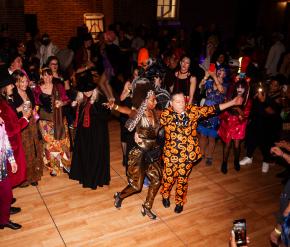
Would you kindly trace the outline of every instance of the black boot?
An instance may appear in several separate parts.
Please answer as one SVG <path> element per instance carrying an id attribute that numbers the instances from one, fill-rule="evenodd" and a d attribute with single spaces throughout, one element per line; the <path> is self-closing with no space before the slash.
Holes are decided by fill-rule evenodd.
<path id="1" fill-rule="evenodd" d="M 174 210 L 175 213 L 181 213 L 183 210 L 183 205 L 179 204 L 177 204 Z"/>
<path id="2" fill-rule="evenodd" d="M 157 216 L 151 211 L 152 210 L 147 208 L 142 204 L 141 214 L 144 216 L 147 215 L 150 219 L 155 220 Z"/>
<path id="3" fill-rule="evenodd" d="M 240 167 L 239 160 L 234 160 L 234 168 L 236 171 L 240 171 Z"/>
<path id="4" fill-rule="evenodd" d="M 169 208 L 170 206 L 170 202 L 169 198 L 165 198 L 167 199 L 163 198 L 162 201 L 162 203 L 165 208 Z"/>
<path id="5" fill-rule="evenodd" d="M 223 174 L 227 174 L 228 169 L 227 168 L 227 162 L 223 161 L 222 165 L 221 166 L 221 171 Z"/>
<path id="6" fill-rule="evenodd" d="M 240 171 L 239 157 L 240 155 L 240 148 L 235 148 L 234 146 L 234 168 L 236 171 Z"/>

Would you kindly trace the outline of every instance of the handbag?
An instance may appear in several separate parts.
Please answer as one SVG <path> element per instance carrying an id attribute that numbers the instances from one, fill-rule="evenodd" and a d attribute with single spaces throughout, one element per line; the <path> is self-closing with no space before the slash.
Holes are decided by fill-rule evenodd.
<path id="1" fill-rule="evenodd" d="M 159 160 L 161 157 L 162 152 L 160 147 L 158 146 L 157 146 L 152 149 L 147 151 L 145 151 L 144 155 L 144 159 L 146 163 L 153 163 Z"/>

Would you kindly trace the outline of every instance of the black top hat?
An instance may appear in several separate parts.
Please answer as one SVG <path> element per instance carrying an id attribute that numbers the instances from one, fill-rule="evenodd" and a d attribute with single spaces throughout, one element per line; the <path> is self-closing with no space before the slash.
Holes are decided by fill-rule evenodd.
<path id="1" fill-rule="evenodd" d="M 93 75 L 90 70 L 87 70 L 87 71 L 80 73 L 77 76 L 77 83 L 76 90 L 82 92 L 86 92 L 94 90 L 96 87 L 97 86 L 93 79 Z"/>
<path id="2" fill-rule="evenodd" d="M 2 88 L 10 84 L 13 84 L 15 81 L 13 77 L 9 74 L 8 69 L 3 69 L 5 70 L 1 70 L 0 73 L 0 88 Z"/>

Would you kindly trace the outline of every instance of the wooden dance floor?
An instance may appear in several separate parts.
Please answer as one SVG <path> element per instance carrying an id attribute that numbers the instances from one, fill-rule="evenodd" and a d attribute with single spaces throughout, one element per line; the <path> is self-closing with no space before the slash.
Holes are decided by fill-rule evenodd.
<path id="1" fill-rule="evenodd" d="M 158 218 L 154 222 L 140 213 L 141 205 L 146 195 L 147 189 L 124 200 L 121 210 L 117 210 L 113 205 L 113 195 L 116 191 L 120 191 L 126 184 L 126 177 L 121 162 L 122 155 L 119 137 L 119 126 L 117 121 L 113 120 L 110 123 L 111 161 L 111 185 L 95 190 L 85 189 L 75 181 L 69 180 L 66 173 L 59 177 L 51 177 L 47 171 L 37 187 L 18 188 L 14 190 L 14 195 L 17 199 L 16 206 L 22 207 L 22 212 L 11 216 L 11 220 L 23 225 L 22 230 L 14 231 L 6 228 L 0 231 L 0 246 L 27 247 L 33 246 L 38 247 L 43 246 L 52 247 L 65 246 L 84 247 L 95 246 L 99 247 L 104 246 L 188 246 L 199 247 L 228 246 L 228 239 L 233 219 L 246 218 L 248 225 L 248 232 L 251 239 L 251 247 L 260 247 L 269 246 L 268 236 L 275 222 L 275 213 L 279 206 L 279 196 L 282 186 L 275 176 L 282 168 L 276 165 L 271 167 L 268 174 L 261 174 L 261 161 L 259 153 L 253 165 L 244 167 L 238 174 L 233 168 L 231 156 L 230 163 L 230 168 L 227 175 L 221 174 L 219 168 L 221 161 L 221 144 L 218 143 L 215 153 L 215 160 L 212 167 L 205 167 L 204 161 L 192 170 L 189 183 L 188 200 L 181 215 L 174 213 L 174 204 L 168 210 L 163 207 L 159 192 L 153 206 L 153 211 L 157 213 Z M 171 202 L 175 202 L 172 197 Z"/>

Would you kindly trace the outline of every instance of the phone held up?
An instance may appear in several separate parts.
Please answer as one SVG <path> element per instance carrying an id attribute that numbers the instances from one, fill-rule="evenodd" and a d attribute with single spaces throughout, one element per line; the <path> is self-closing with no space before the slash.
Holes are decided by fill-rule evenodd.
<path id="1" fill-rule="evenodd" d="M 246 220 L 244 219 L 238 219 L 233 221 L 233 230 L 235 234 L 235 239 L 237 246 L 242 246 L 247 244 L 246 235 Z"/>
<path id="2" fill-rule="evenodd" d="M 214 72 L 216 69 L 215 63 L 210 63 L 209 67 L 209 71 L 212 72 Z"/>

